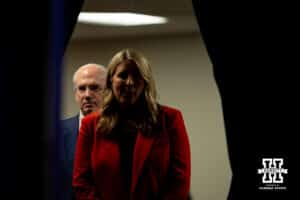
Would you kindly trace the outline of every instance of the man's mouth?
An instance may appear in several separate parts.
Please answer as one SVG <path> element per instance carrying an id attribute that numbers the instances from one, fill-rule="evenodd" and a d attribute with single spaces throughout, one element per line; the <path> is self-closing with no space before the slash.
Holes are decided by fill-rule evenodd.
<path id="1" fill-rule="evenodd" d="M 92 107 L 94 105 L 91 103 L 84 103 L 84 106 L 87 107 Z"/>

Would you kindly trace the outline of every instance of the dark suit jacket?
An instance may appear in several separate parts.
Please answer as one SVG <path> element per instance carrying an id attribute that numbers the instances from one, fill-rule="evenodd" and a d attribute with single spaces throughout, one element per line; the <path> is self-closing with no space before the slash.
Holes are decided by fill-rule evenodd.
<path id="1" fill-rule="evenodd" d="M 65 199 L 68 200 L 74 200 L 75 198 L 74 194 L 72 191 L 72 181 L 73 171 L 74 155 L 77 137 L 78 137 L 79 119 L 79 115 L 75 115 L 77 116 L 63 120 L 61 125 L 62 127 L 62 136 L 60 142 L 61 165 L 63 173 L 62 182 L 63 180 L 63 193 Z"/>
<path id="2" fill-rule="evenodd" d="M 183 119 L 180 111 L 169 107 L 162 106 L 161 116 L 163 128 L 158 134 L 160 136 L 146 136 L 139 131 L 134 149 L 131 187 L 130 194 L 131 200 L 155 200 L 159 199 L 186 200 L 190 189 L 190 148 L 187 134 Z M 123 200 L 127 199 L 121 177 L 120 160 L 120 154 L 118 142 L 96 130 L 96 126 L 97 122 L 100 117 L 100 113 L 94 113 L 83 119 L 77 143 L 75 154 L 73 185 L 77 200 Z"/>

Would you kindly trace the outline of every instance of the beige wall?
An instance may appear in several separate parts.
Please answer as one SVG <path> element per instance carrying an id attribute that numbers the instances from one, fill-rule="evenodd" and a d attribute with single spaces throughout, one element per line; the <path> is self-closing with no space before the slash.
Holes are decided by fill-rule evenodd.
<path id="1" fill-rule="evenodd" d="M 220 99 L 218 91 L 212 73 L 212 67 L 207 54 L 206 50 L 199 34 L 193 35 L 185 35 L 168 37 L 135 39 L 87 41 L 76 42 L 72 41 L 67 50 L 65 58 L 65 65 L 63 81 L 62 118 L 70 117 L 78 112 L 73 96 L 72 89 L 72 75 L 78 66 L 91 62 L 107 65 L 111 57 L 119 50 L 125 48 L 134 48 L 141 51 L 149 60 L 152 65 L 159 95 L 159 103 L 166 104 L 178 108 L 182 111 L 188 133 L 190 138 L 192 157 L 192 181 L 191 190 L 194 200 L 222 200 L 226 199 L 228 193 L 231 177 L 231 172 L 229 164 Z"/>

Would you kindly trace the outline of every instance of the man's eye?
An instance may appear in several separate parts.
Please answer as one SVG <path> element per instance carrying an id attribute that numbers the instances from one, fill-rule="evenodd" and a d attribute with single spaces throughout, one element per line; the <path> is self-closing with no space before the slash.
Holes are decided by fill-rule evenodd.
<path id="1" fill-rule="evenodd" d="M 86 89 L 86 87 L 84 86 L 79 86 L 78 89 L 80 91 L 85 91 Z"/>
<path id="2" fill-rule="evenodd" d="M 100 88 L 99 87 L 98 85 L 93 85 L 89 86 L 90 90 L 95 91 L 96 91 Z"/>

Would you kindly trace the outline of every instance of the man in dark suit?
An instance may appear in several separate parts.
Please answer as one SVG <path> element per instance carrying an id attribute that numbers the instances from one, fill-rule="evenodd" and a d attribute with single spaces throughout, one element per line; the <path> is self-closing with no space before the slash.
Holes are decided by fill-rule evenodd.
<path id="1" fill-rule="evenodd" d="M 80 110 L 78 114 L 70 118 L 63 120 L 61 126 L 62 126 L 61 151 L 62 170 L 64 174 L 64 178 L 62 180 L 64 181 L 63 185 L 65 193 L 65 200 L 74 200 L 75 198 L 72 191 L 72 181 L 73 169 L 74 153 L 79 130 L 82 118 L 87 115 L 99 109 L 102 99 L 101 95 L 105 85 L 106 73 L 106 68 L 97 64 L 91 63 L 82 66 L 74 73 L 73 78 L 73 87 L 75 99 L 79 106 Z"/>

